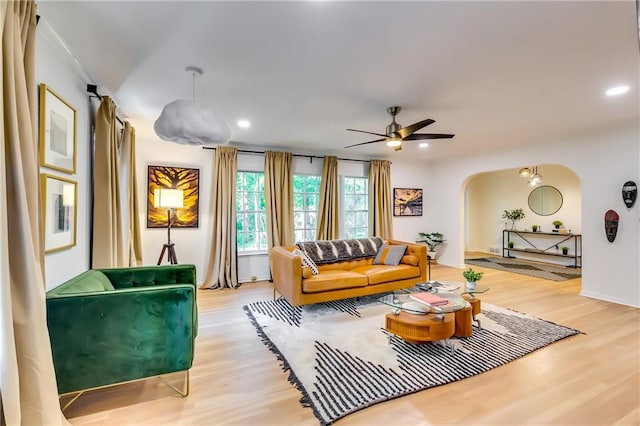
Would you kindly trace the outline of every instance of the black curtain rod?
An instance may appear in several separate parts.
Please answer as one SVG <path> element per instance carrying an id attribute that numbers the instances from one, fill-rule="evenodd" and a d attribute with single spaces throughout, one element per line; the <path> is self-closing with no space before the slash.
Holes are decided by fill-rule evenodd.
<path id="1" fill-rule="evenodd" d="M 102 96 L 98 93 L 97 89 L 97 85 L 89 84 L 87 84 L 87 92 L 92 94 L 96 96 L 98 99 L 102 100 Z M 116 118 L 119 123 L 124 127 L 125 122 L 116 115 Z"/>
<path id="2" fill-rule="evenodd" d="M 296 154 L 291 154 L 295 157 L 306 158 L 312 159 L 315 158 L 320 159 L 324 158 L 321 156 L 312 155 Z M 238 153 L 259 154 L 264 155 L 265 151 L 244 150 L 238 149 Z M 371 160 L 352 159 L 344 158 L 337 158 L 338 160 L 345 161 L 360 162 L 369 163 Z M 203 149 L 213 150 L 217 149 L 214 147 L 203 147 Z"/>

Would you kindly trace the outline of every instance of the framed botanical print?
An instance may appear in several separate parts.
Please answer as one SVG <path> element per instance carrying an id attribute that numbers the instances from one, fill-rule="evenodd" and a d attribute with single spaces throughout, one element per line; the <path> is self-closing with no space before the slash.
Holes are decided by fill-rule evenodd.
<path id="1" fill-rule="evenodd" d="M 422 201 L 423 191 L 422 189 L 402 188 L 394 188 L 394 192 L 393 194 L 394 198 L 393 203 L 394 207 L 393 214 L 395 216 L 422 216 Z"/>
<path id="2" fill-rule="evenodd" d="M 77 114 L 76 109 L 51 89 L 43 83 L 40 87 L 39 141 L 40 145 L 39 153 L 40 159 L 40 165 L 46 167 L 63 172 L 72 174 L 76 173 Z"/>
<path id="3" fill-rule="evenodd" d="M 175 215 L 172 220 L 172 228 L 197 228 L 199 219 L 199 169 L 195 168 L 149 165 L 148 172 L 147 213 L 147 228 L 163 228 L 167 227 L 167 209 L 164 208 L 154 207 L 154 190 L 159 188 L 176 189 L 183 190 L 184 202 L 184 207 L 175 210 Z"/>
<path id="4" fill-rule="evenodd" d="M 41 202 L 43 210 L 43 216 L 45 253 L 48 253 L 72 247 L 76 245 L 77 198 L 77 183 L 72 180 L 48 174 L 41 174 Z"/>

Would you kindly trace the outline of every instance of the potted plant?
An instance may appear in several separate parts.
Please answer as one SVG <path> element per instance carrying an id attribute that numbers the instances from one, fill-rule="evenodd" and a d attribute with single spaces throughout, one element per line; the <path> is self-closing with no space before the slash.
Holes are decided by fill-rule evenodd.
<path id="1" fill-rule="evenodd" d="M 567 255 L 569 250 L 569 247 L 567 246 L 562 246 L 561 249 L 562 249 L 562 253 L 563 255 Z"/>
<path id="2" fill-rule="evenodd" d="M 481 279 L 485 272 L 474 271 L 471 267 L 467 268 L 462 274 L 466 281 L 466 287 L 467 291 L 471 291 L 475 290 L 477 281 Z"/>
<path id="3" fill-rule="evenodd" d="M 533 232 L 537 232 L 538 230 L 538 226 L 537 224 L 533 224 L 532 226 L 532 230 Z"/>
<path id="4" fill-rule="evenodd" d="M 428 233 L 420 232 L 419 234 L 422 239 L 418 242 L 423 242 L 427 245 L 429 250 L 428 255 L 434 261 L 436 257 L 436 247 L 445 242 L 445 240 L 442 233 L 436 232 Z"/>
<path id="5" fill-rule="evenodd" d="M 514 242 L 512 241 L 508 241 L 508 247 L 512 249 L 513 247 L 514 249 Z"/>
<path id="6" fill-rule="evenodd" d="M 525 214 L 522 208 L 517 208 L 519 209 L 508 210 L 504 210 L 502 217 L 511 220 L 511 229 L 514 230 L 515 228 L 515 222 L 524 218 Z"/>
<path id="7" fill-rule="evenodd" d="M 559 229 L 563 224 L 563 222 L 559 220 L 556 220 L 551 223 L 554 225 L 555 229 Z"/>

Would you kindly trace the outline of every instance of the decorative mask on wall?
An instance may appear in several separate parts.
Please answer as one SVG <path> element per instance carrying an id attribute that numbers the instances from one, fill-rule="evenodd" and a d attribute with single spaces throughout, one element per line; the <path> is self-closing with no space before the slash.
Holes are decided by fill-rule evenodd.
<path id="1" fill-rule="evenodd" d="M 605 233 L 608 241 L 612 243 L 615 239 L 617 234 L 619 219 L 619 215 L 613 210 L 608 210 L 605 214 L 604 220 L 605 224 Z"/>
<path id="2" fill-rule="evenodd" d="M 625 204 L 627 208 L 631 208 L 634 204 L 637 198 L 637 186 L 635 182 L 631 181 L 624 182 L 622 189 L 622 197 Z"/>

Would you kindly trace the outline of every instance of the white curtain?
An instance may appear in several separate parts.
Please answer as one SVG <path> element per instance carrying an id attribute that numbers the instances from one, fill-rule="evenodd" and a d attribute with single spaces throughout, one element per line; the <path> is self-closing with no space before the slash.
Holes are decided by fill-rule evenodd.
<path id="1" fill-rule="evenodd" d="M 68 424 L 61 413 L 46 320 L 44 268 L 44 251 L 41 216 L 36 128 L 37 118 L 36 85 L 34 72 L 35 46 L 36 6 L 32 0 L 22 1 L 1 1 L 0 6 L 0 29 L 2 33 L 2 77 L 0 87 L 2 102 L 0 106 L 1 127 L 0 136 L 0 244 L 0 361 L 1 425 L 51 425 Z"/>

